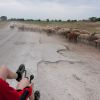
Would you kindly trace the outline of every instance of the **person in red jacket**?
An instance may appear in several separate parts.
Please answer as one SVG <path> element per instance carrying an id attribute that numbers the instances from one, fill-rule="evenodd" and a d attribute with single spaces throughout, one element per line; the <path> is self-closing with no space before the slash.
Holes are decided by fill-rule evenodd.
<path id="1" fill-rule="evenodd" d="M 30 100 L 34 100 L 34 96 L 32 90 L 33 92 L 32 87 L 33 89 L 33 83 L 30 83 L 29 79 L 27 78 L 23 78 L 22 80 L 22 76 L 24 72 L 25 67 L 24 64 L 21 64 L 19 68 L 16 73 L 13 72 L 5 66 L 0 67 L 0 100 L 22 100 L 24 99 L 21 99 L 21 96 L 25 93 L 23 92 L 28 91 L 28 94 L 27 97 L 23 100 L 26 100 L 29 98 Z M 17 89 L 15 89 L 8 84 L 6 80 L 8 79 L 15 79 L 19 82 L 17 86 Z"/>

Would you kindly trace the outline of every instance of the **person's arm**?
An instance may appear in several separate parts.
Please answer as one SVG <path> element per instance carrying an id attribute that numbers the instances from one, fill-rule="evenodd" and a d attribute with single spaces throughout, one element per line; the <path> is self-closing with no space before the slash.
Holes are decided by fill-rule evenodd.
<path id="1" fill-rule="evenodd" d="M 34 83 L 32 83 L 28 86 L 32 86 L 32 94 L 33 95 L 29 96 L 29 100 L 34 100 L 34 93 L 33 86 L 34 88 Z"/>
<path id="2" fill-rule="evenodd" d="M 33 93 L 29 98 L 30 100 L 34 100 L 34 98 Z"/>

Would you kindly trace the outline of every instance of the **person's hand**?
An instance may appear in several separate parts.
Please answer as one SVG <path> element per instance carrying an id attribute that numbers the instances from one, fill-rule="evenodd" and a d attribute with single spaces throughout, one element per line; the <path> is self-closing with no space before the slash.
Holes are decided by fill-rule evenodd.
<path id="1" fill-rule="evenodd" d="M 28 85 L 31 86 L 33 88 L 34 87 L 34 83 L 32 83 Z"/>

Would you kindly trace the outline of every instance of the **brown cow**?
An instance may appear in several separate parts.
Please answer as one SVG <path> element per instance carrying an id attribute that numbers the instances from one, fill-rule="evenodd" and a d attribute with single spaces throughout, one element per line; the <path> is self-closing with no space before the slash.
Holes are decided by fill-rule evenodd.
<path id="1" fill-rule="evenodd" d="M 79 34 L 78 32 L 69 32 L 68 36 L 68 40 L 72 42 L 77 42 L 77 41 Z"/>

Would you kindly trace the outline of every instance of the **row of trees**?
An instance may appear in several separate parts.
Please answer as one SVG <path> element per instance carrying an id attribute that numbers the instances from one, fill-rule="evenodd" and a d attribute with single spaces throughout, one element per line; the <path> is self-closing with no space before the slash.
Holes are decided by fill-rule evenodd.
<path id="1" fill-rule="evenodd" d="M 90 17 L 89 19 L 77 20 L 73 20 L 69 19 L 64 22 L 76 22 L 80 21 L 85 22 L 95 22 L 100 21 L 100 18 L 94 17 Z M 22 19 L 24 18 L 20 19 L 12 18 L 8 20 L 13 21 L 43 21 L 45 20 L 38 19 L 37 20 L 31 19 Z M 46 19 L 45 21 L 47 22 L 61 22 L 64 21 L 60 19 L 60 20 L 55 19 L 55 20 Z"/>
<path id="2" fill-rule="evenodd" d="M 1 15 L 0 20 L 5 21 L 7 20 L 7 16 L 2 16 Z"/>
<path id="3" fill-rule="evenodd" d="M 95 22 L 100 21 L 100 17 L 90 17 L 89 19 L 85 20 L 86 19 L 80 20 L 73 20 L 69 19 L 64 22 L 75 22 L 79 21 L 86 22 Z M 30 19 L 18 18 L 19 19 L 15 18 L 11 18 L 10 20 L 9 18 L 8 20 L 12 21 L 43 21 L 45 20 L 37 19 L 39 20 Z M 53 20 L 47 19 L 44 21 L 49 22 L 62 22 L 64 20 L 56 20 L 58 19 Z M 7 19 L 7 16 L 2 16 L 1 15 L 0 20 L 5 21 L 7 20 Z"/>
<path id="4" fill-rule="evenodd" d="M 92 17 L 88 19 L 93 22 L 100 21 L 100 18 L 95 17 Z"/>

